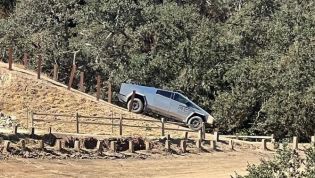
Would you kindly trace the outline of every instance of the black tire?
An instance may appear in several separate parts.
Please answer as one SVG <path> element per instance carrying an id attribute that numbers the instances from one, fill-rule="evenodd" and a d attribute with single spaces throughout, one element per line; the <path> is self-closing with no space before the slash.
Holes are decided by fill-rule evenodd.
<path id="1" fill-rule="evenodd" d="M 130 106 L 131 108 L 131 112 L 139 114 L 143 112 L 144 108 L 144 104 L 142 100 L 138 98 L 134 98 L 133 104 L 131 105 L 131 100 L 128 101 L 127 106 L 128 110 L 130 110 Z"/>
<path id="2" fill-rule="evenodd" d="M 202 123 L 204 122 L 202 118 L 199 116 L 194 116 L 190 118 L 188 122 L 188 125 L 191 130 L 197 131 L 201 129 L 202 127 Z"/>

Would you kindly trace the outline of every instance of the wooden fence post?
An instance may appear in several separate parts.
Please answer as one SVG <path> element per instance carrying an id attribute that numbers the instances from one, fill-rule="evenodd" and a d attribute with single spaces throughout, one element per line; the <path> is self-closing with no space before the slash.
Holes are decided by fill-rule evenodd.
<path id="1" fill-rule="evenodd" d="M 117 141 L 111 141 L 110 144 L 110 149 L 112 152 L 116 152 L 117 150 Z"/>
<path id="2" fill-rule="evenodd" d="M 74 78 L 74 77 L 76 70 L 76 66 L 77 65 L 73 64 L 71 72 L 69 81 L 68 86 L 68 90 L 70 90 L 71 89 Z"/>
<path id="3" fill-rule="evenodd" d="M 123 125 L 123 118 L 121 113 L 119 123 L 119 135 L 122 136 L 123 132 L 122 123 Z"/>
<path id="4" fill-rule="evenodd" d="M 180 147 L 183 153 L 186 153 L 187 143 L 187 141 L 185 140 L 181 140 L 180 145 Z"/>
<path id="5" fill-rule="evenodd" d="M 200 130 L 199 131 L 199 140 L 203 141 L 205 138 L 205 124 L 206 123 L 202 122 L 202 126 Z"/>
<path id="6" fill-rule="evenodd" d="M 101 79 L 100 75 L 98 75 L 97 78 L 97 91 L 96 98 L 98 102 L 100 98 L 100 89 L 101 85 L 100 87 Z"/>
<path id="7" fill-rule="evenodd" d="M 13 125 L 12 132 L 14 135 L 17 135 L 18 131 L 18 126 L 17 125 Z"/>
<path id="8" fill-rule="evenodd" d="M 315 145 L 315 136 L 311 136 L 311 147 L 314 147 Z"/>
<path id="9" fill-rule="evenodd" d="M 113 115 L 113 111 L 111 109 L 111 117 L 112 131 L 112 135 L 114 132 L 114 125 L 113 127 L 114 122 Z"/>
<path id="10" fill-rule="evenodd" d="M 58 81 L 58 72 L 59 68 L 58 64 L 54 64 L 54 69 L 53 76 L 53 80 Z"/>
<path id="11" fill-rule="evenodd" d="M 78 135 L 79 133 L 79 113 L 76 113 L 76 131 Z"/>
<path id="12" fill-rule="evenodd" d="M 28 53 L 25 52 L 24 55 L 23 60 L 24 68 L 27 69 L 28 67 Z"/>
<path id="13" fill-rule="evenodd" d="M 4 146 L 3 153 L 7 153 L 10 152 L 10 146 L 11 142 L 7 140 L 5 141 L 4 142 Z"/>
<path id="14" fill-rule="evenodd" d="M 201 142 L 203 140 L 203 136 L 202 129 L 200 129 L 198 133 L 198 137 Z"/>
<path id="15" fill-rule="evenodd" d="M 146 151 L 150 151 L 151 147 L 150 145 L 150 141 L 146 140 L 145 143 L 145 147 Z"/>
<path id="16" fill-rule="evenodd" d="M 62 149 L 62 143 L 60 139 L 57 139 L 55 143 L 55 146 L 54 147 L 56 151 L 61 151 Z"/>
<path id="17" fill-rule="evenodd" d="M 44 150 L 45 149 L 45 145 L 43 140 L 39 140 L 38 144 L 38 148 L 41 150 Z"/>
<path id="18" fill-rule="evenodd" d="M 98 140 L 97 142 L 96 149 L 98 152 L 102 152 L 103 150 L 103 141 L 102 140 Z"/>
<path id="19" fill-rule="evenodd" d="M 33 127 L 32 126 L 29 130 L 30 137 L 33 138 L 33 137 L 35 133 L 35 128 Z"/>
<path id="20" fill-rule="evenodd" d="M 133 140 L 129 140 L 129 151 L 130 153 L 134 153 L 135 152 Z"/>
<path id="21" fill-rule="evenodd" d="M 81 92 L 85 92 L 84 87 L 84 72 L 80 72 L 80 83 L 79 87 Z"/>
<path id="22" fill-rule="evenodd" d="M 33 129 L 34 125 L 34 113 L 32 111 L 30 115 L 31 115 L 31 126 Z"/>
<path id="23" fill-rule="evenodd" d="M 135 96 L 136 92 L 134 89 L 133 91 L 130 102 L 128 108 L 129 112 L 131 112 L 133 107 L 133 103 Z"/>
<path id="24" fill-rule="evenodd" d="M 200 139 L 197 139 L 195 142 L 197 148 L 200 152 L 201 147 L 202 149 L 202 144 L 200 143 L 202 143 Z"/>
<path id="25" fill-rule="evenodd" d="M 12 70 L 13 58 L 13 49 L 14 48 L 10 47 L 8 53 L 8 57 L 9 57 L 8 61 L 9 65 L 9 70 Z"/>
<path id="26" fill-rule="evenodd" d="M 211 140 L 210 142 L 210 146 L 212 150 L 216 150 L 216 143 L 218 143 L 214 140 Z"/>
<path id="27" fill-rule="evenodd" d="M 184 132 L 184 140 L 188 140 L 188 132 L 186 132 L 188 131 Z"/>
<path id="28" fill-rule="evenodd" d="M 274 134 L 271 134 L 271 139 L 275 139 L 274 136 Z"/>
<path id="29" fill-rule="evenodd" d="M 217 143 L 219 140 L 219 134 L 216 130 L 216 132 L 214 132 L 214 139 Z"/>
<path id="30" fill-rule="evenodd" d="M 202 139 L 205 140 L 206 138 L 206 132 L 205 127 L 205 123 L 203 121 L 202 126 Z"/>
<path id="31" fill-rule="evenodd" d="M 298 150 L 298 137 L 294 136 L 293 138 L 293 142 L 292 149 L 296 150 L 297 148 Z"/>
<path id="32" fill-rule="evenodd" d="M 41 69 L 42 61 L 42 57 L 40 54 L 38 57 L 37 71 L 37 79 L 40 79 L 41 75 L 40 77 L 41 73 Z"/>
<path id="33" fill-rule="evenodd" d="M 110 80 L 108 83 L 108 102 L 111 103 L 112 103 L 112 86 Z"/>
<path id="34" fill-rule="evenodd" d="M 161 121 L 161 125 L 162 123 L 161 128 L 161 135 L 164 136 L 165 136 L 165 118 L 162 118 Z"/>
<path id="35" fill-rule="evenodd" d="M 27 150 L 26 149 L 26 143 L 24 139 L 22 139 L 21 141 L 20 139 L 20 144 L 23 151 Z"/>
<path id="36" fill-rule="evenodd" d="M 76 151 L 80 151 L 80 141 L 79 140 L 75 140 L 74 145 L 74 150 Z"/>
<path id="37" fill-rule="evenodd" d="M 29 127 L 29 114 L 28 107 L 26 108 L 27 110 L 26 114 L 27 122 L 27 130 Z"/>
<path id="38" fill-rule="evenodd" d="M 267 150 L 267 144 L 266 139 L 262 139 L 261 146 L 261 150 L 263 151 Z"/>
<path id="39" fill-rule="evenodd" d="M 234 150 L 234 145 L 233 140 L 229 140 L 229 146 L 230 150 Z"/>

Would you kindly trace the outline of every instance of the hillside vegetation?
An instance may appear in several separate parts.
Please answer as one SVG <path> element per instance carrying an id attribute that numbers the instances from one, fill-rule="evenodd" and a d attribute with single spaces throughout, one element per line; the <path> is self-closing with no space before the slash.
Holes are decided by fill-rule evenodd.
<path id="1" fill-rule="evenodd" d="M 181 90 L 215 116 L 219 129 L 225 133 L 266 134 L 274 134 L 279 138 L 295 135 L 305 138 L 314 135 L 315 121 L 315 52 L 315 3 L 311 0 L 211 0 L 119 0 L 23 0 L 7 7 L 9 12 L 13 10 L 10 17 L 0 20 L 0 49 L 2 49 L 2 57 L 6 59 L 6 49 L 10 46 L 15 47 L 15 60 L 20 61 L 25 51 L 30 54 L 32 66 L 34 69 L 38 53 L 44 56 L 44 71 L 50 73 L 55 63 L 60 64 L 60 80 L 67 83 L 73 61 L 80 70 L 86 72 L 87 91 L 95 92 L 95 74 L 101 74 L 102 78 L 113 82 L 117 90 L 121 82 L 130 80 L 146 85 Z M 5 4 L 5 0 L 0 3 Z"/>

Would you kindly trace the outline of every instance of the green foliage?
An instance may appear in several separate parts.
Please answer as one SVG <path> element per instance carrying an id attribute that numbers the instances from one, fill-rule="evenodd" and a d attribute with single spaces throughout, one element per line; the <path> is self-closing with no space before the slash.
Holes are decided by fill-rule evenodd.
<path id="1" fill-rule="evenodd" d="M 306 159 L 297 152 L 295 150 L 289 149 L 286 144 L 283 149 L 277 150 L 276 154 L 272 160 L 268 161 L 262 160 L 260 165 L 249 165 L 247 170 L 249 174 L 245 176 L 241 176 L 237 175 L 236 178 L 287 178 L 291 177 L 298 178 L 314 178 L 315 174 L 315 148 L 310 148 L 305 151 Z"/>
<path id="2" fill-rule="evenodd" d="M 0 0 L 0 18 L 8 16 L 9 13 L 12 12 L 16 4 L 16 0 Z"/>
<path id="3" fill-rule="evenodd" d="M 212 1 L 200 0 L 173 0 L 169 1 L 157 0 L 153 1 L 145 0 L 88 0 L 25 0 L 17 2 L 13 12 L 8 18 L 0 20 L 0 46 L 2 57 L 6 57 L 5 49 L 11 46 L 15 46 L 15 60 L 20 61 L 24 52 L 30 52 L 32 67 L 35 68 L 37 55 L 42 54 L 44 58 L 44 71 L 50 74 L 54 63 L 60 64 L 60 81 L 68 82 L 72 63 L 76 64 L 81 71 L 85 71 L 87 91 L 93 93 L 95 89 L 95 75 L 100 74 L 103 80 L 111 80 L 118 91 L 120 82 L 135 81 L 141 84 L 171 89 L 181 90 L 215 116 L 218 128 L 225 133 L 246 132 L 250 134 L 273 134 L 280 138 L 296 135 L 304 139 L 314 134 L 315 122 L 315 83 L 315 59 L 314 52 L 315 20 L 314 16 L 315 6 L 312 0 L 301 1 L 289 0 L 216 0 Z"/>

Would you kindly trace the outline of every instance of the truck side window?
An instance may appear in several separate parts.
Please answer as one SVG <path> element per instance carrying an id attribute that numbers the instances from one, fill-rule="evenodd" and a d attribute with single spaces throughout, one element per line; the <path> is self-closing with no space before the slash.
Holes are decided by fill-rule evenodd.
<path id="1" fill-rule="evenodd" d="M 186 104 L 190 101 L 187 100 L 182 96 L 176 93 L 174 99 L 174 100 L 179 102 L 183 104 Z"/>
<path id="2" fill-rule="evenodd" d="M 171 98 L 172 93 L 167 91 L 159 90 L 157 90 L 156 94 L 158 94 L 168 98 Z"/>

